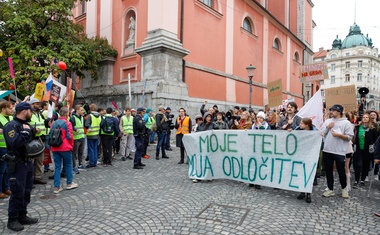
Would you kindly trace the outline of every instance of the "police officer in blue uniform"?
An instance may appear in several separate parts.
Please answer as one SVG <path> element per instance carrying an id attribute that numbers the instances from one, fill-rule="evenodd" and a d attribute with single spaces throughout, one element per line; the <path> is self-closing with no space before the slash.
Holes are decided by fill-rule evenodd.
<path id="1" fill-rule="evenodd" d="M 137 113 L 133 121 L 133 128 L 135 140 L 136 150 L 134 160 L 134 164 L 133 169 L 143 169 L 144 165 L 146 164 L 142 164 L 141 159 L 143 156 L 145 149 L 145 139 L 147 138 L 148 134 L 145 125 L 146 124 L 143 118 L 144 108 L 141 107 L 137 109 Z"/>
<path id="2" fill-rule="evenodd" d="M 6 141 L 8 155 L 14 156 L 14 159 L 8 162 L 8 170 L 10 182 L 10 186 L 12 193 L 9 201 L 8 214 L 8 220 L 7 227 L 14 231 L 20 231 L 24 229 L 24 225 L 28 225 L 37 223 L 39 219 L 28 217 L 27 214 L 27 205 L 29 204 L 31 197 L 31 193 L 33 185 L 33 163 L 30 158 L 26 154 L 26 149 L 25 145 L 31 142 L 35 137 L 35 131 L 27 121 L 32 117 L 31 106 L 26 102 L 21 102 L 15 106 L 16 113 L 16 117 L 5 125 L 3 129 L 4 137 Z"/>

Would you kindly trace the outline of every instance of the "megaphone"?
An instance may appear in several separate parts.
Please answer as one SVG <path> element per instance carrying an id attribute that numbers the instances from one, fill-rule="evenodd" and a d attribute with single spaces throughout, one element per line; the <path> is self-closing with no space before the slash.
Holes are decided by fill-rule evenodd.
<path id="1" fill-rule="evenodd" d="M 369 92 L 369 89 L 366 87 L 361 87 L 358 92 L 359 92 L 359 93 L 361 97 L 365 97 Z"/>

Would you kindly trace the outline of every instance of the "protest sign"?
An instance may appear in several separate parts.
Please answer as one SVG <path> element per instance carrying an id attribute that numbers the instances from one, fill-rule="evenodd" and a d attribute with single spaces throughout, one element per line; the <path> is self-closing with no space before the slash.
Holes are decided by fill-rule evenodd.
<path id="1" fill-rule="evenodd" d="M 61 91 L 61 87 L 55 84 L 54 85 L 53 83 L 52 88 L 50 92 L 50 101 L 55 102 L 53 103 L 58 103 L 59 101 Z"/>
<path id="2" fill-rule="evenodd" d="M 343 106 L 344 108 L 344 112 L 351 111 L 357 111 L 358 107 L 356 97 L 357 92 L 354 84 L 350 86 L 345 86 L 325 89 L 325 94 L 326 108 L 328 109 L 334 105 L 335 104 L 339 104 Z"/>
<path id="3" fill-rule="evenodd" d="M 268 131 L 262 130 L 250 130 L 246 131 L 240 130 L 217 130 L 213 131 L 198 132 L 183 136 L 183 142 L 186 149 L 188 160 L 188 178 L 205 180 L 214 179 L 229 179 L 248 183 L 301 192 L 311 192 L 317 167 L 322 139 L 318 131 L 293 131 L 291 132 L 279 130 Z"/>
<path id="4" fill-rule="evenodd" d="M 42 101 L 43 99 L 43 97 L 45 89 L 45 84 L 41 83 L 37 83 L 36 86 L 34 94 L 34 98 L 39 99 L 37 100 Z"/>
<path id="5" fill-rule="evenodd" d="M 304 82 L 317 81 L 321 80 L 328 79 L 328 69 L 326 61 L 321 63 L 318 63 L 301 66 L 300 70 L 301 76 L 301 81 Z"/>
<path id="6" fill-rule="evenodd" d="M 268 82 L 268 96 L 269 102 L 268 106 L 271 107 L 275 107 L 281 104 L 282 104 L 282 80 L 280 79 L 270 82 Z"/>

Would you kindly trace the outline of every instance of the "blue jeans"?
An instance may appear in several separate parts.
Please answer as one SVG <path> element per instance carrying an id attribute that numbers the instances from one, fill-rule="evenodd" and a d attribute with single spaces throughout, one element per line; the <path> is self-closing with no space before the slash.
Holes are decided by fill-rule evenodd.
<path id="1" fill-rule="evenodd" d="M 98 153 L 98 145 L 99 139 L 92 139 L 88 138 L 87 141 L 88 149 L 89 165 L 91 166 L 95 166 L 97 165 Z"/>
<path id="2" fill-rule="evenodd" d="M 9 182 L 9 180 L 7 172 L 7 162 L 3 161 L 0 161 L 0 193 L 10 189 Z M 1 157 L 8 152 L 7 151 L 6 148 L 0 148 L 0 157 Z"/>
<path id="3" fill-rule="evenodd" d="M 54 175 L 54 187 L 60 188 L 60 178 L 62 163 L 62 159 L 66 170 L 66 180 L 67 184 L 71 184 L 73 179 L 73 173 L 72 152 L 70 151 L 65 151 L 61 152 L 53 152 L 54 162 L 55 166 Z"/>
<path id="4" fill-rule="evenodd" d="M 149 137 L 149 139 L 150 143 L 154 142 L 154 140 L 156 132 L 152 131 Z"/>
<path id="5" fill-rule="evenodd" d="M 167 136 L 166 131 L 161 131 L 163 132 L 157 132 L 158 138 L 158 142 L 156 148 L 156 157 L 159 156 L 160 149 L 161 147 L 162 155 L 163 156 L 167 155 L 166 154 L 165 152 L 166 136 Z"/>

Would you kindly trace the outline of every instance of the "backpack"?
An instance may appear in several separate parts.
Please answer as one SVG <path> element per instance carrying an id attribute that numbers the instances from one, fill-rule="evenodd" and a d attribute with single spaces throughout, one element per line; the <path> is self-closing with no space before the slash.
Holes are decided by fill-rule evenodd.
<path id="1" fill-rule="evenodd" d="M 114 117 L 110 116 L 105 116 L 103 120 L 104 120 L 104 122 L 102 126 L 102 131 L 105 133 L 113 133 L 115 130 L 114 119 L 113 121 Z"/>
<path id="2" fill-rule="evenodd" d="M 53 147 L 57 147 L 61 146 L 63 142 L 62 135 L 62 129 L 59 125 L 53 129 L 51 129 L 51 132 L 49 136 L 48 143 L 49 145 Z"/>
<path id="3" fill-rule="evenodd" d="M 157 132 L 157 128 L 158 130 L 157 126 L 157 122 L 155 121 L 152 126 L 152 130 L 155 132 Z M 163 116 L 160 123 L 162 125 L 164 125 L 165 121 L 165 119 L 164 114 Z"/>

